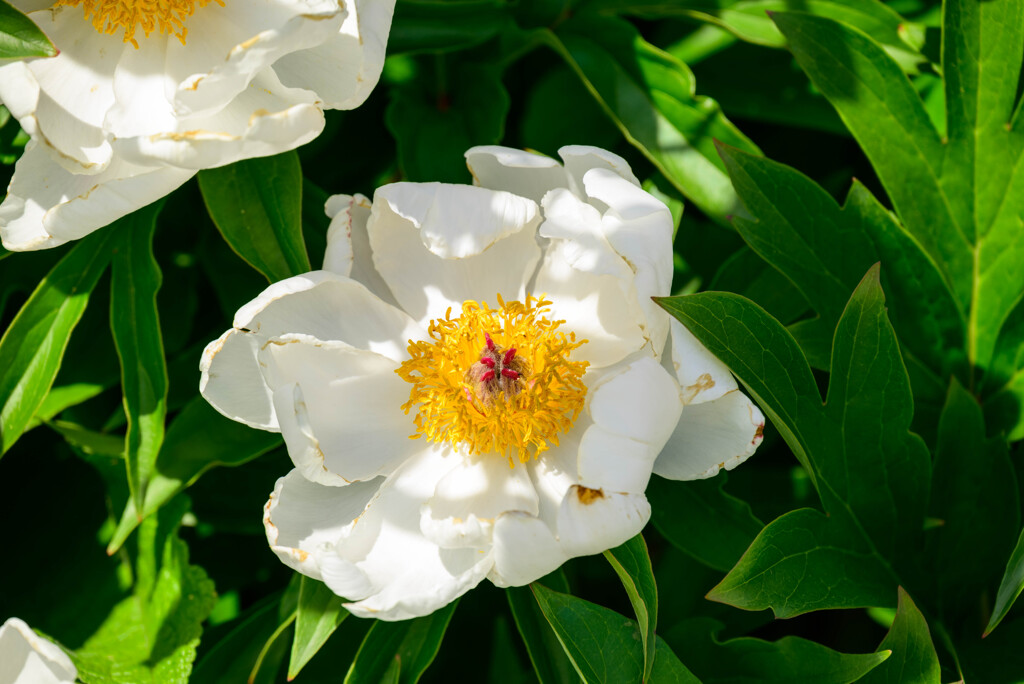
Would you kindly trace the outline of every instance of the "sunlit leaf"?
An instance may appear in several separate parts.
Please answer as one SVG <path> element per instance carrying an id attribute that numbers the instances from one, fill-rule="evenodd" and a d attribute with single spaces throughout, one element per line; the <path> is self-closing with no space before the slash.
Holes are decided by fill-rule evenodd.
<path id="1" fill-rule="evenodd" d="M 110 325 L 120 361 L 124 411 L 128 419 L 124 450 L 131 496 L 137 509 L 141 510 L 145 494 L 164 436 L 167 407 L 168 379 L 156 298 L 162 282 L 162 276 L 153 253 L 153 238 L 162 202 L 158 202 L 123 219 L 114 228 L 114 254 L 112 261 Z"/>
<path id="2" fill-rule="evenodd" d="M 655 631 L 657 623 L 658 603 L 657 588 L 646 544 L 642 536 L 638 535 L 625 543 L 604 553 L 621 581 L 633 605 L 640 631 L 644 653 L 643 682 L 650 680 L 655 658 Z"/>
<path id="3" fill-rule="evenodd" d="M 458 605 L 455 601 L 427 616 L 398 622 L 375 621 L 367 634 L 354 659 L 344 680 L 345 684 L 376 684 L 381 681 L 391 681 L 403 684 L 413 684 L 419 680 L 436 656 L 449 623 Z"/>
<path id="4" fill-rule="evenodd" d="M 302 174 L 297 154 L 293 151 L 277 155 L 243 160 L 227 166 L 200 171 L 198 175 L 199 184 L 209 214 L 226 241 L 237 254 L 272 282 L 312 270 L 303 240 L 301 218 Z"/>
<path id="5" fill-rule="evenodd" d="M 288 679 L 294 678 L 323 645 L 349 613 L 341 606 L 344 600 L 333 593 L 323 582 L 302 575 L 300 586 L 297 609 L 297 618 L 288 669 Z"/>
<path id="6" fill-rule="evenodd" d="M 33 57 L 51 57 L 56 55 L 58 51 L 50 40 L 30 19 L 17 9 L 13 7 L 5 0 L 0 0 L 0 60 Z"/>
<path id="7" fill-rule="evenodd" d="M 878 652 L 891 651 L 891 656 L 884 662 L 859 681 L 863 684 L 899 684 L 912 681 L 921 684 L 941 684 L 941 668 L 926 620 L 908 594 L 900 587 L 896 616 L 885 638 L 879 647 Z"/>
<path id="8" fill-rule="evenodd" d="M 92 290 L 109 263 L 114 231 L 101 231 L 78 242 L 45 277 L 22 307 L 0 340 L 0 453 L 5 453 L 19 438 L 44 400 L 57 374 L 70 336 L 83 314 Z"/>

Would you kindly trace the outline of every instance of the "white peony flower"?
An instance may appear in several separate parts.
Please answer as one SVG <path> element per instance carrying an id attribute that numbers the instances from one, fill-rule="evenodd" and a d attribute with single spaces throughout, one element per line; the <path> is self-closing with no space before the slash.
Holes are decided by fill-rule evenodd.
<path id="1" fill-rule="evenodd" d="M 679 479 L 706 477 L 742 462 L 760 443 L 764 417 L 739 390 L 727 369 L 650 299 L 668 293 L 672 274 L 672 222 L 667 207 L 641 189 L 624 160 L 601 149 L 575 146 L 560 150 L 564 163 L 502 147 L 475 147 L 466 154 L 478 186 L 400 182 L 377 189 L 372 205 L 365 197 L 333 196 L 326 205 L 332 218 L 324 269 L 275 283 L 236 313 L 234 327 L 205 349 L 200 391 L 221 413 L 255 427 L 282 433 L 296 469 L 278 481 L 263 518 L 270 546 L 287 565 L 330 586 L 356 615 L 396 620 L 429 614 L 487 578 L 500 587 L 526 584 L 556 569 L 570 557 L 602 552 L 636 535 L 651 514 L 644 492 L 652 472 Z M 661 361 L 671 329 L 672 347 Z"/>
<path id="2" fill-rule="evenodd" d="M 162 2 L 79 0 L 11 0 L 37 23 L 61 52 L 56 58 L 29 59 L 0 66 L 0 99 L 31 136 L 0 209 L 0 236 L 7 250 L 30 250 L 52 247 L 83 236 L 171 192 L 200 170 L 292 149 L 317 137 L 324 125 L 324 108 L 352 109 L 364 101 L 380 77 L 395 0 L 169 0 Z"/>
<path id="3" fill-rule="evenodd" d="M 11 617 L 0 628 L 0 684 L 71 684 L 76 680 L 77 671 L 70 659 L 57 645 L 35 634 L 23 620 Z"/>

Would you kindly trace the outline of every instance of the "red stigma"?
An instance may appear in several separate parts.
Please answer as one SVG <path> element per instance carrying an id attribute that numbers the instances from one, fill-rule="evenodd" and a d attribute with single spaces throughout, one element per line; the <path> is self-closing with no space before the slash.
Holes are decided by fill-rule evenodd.
<path id="1" fill-rule="evenodd" d="M 503 376 L 512 380 L 515 380 L 519 378 L 519 373 L 513 370 L 506 368 L 502 368 L 501 373 Z M 489 371 L 488 372 L 493 376 L 493 371 Z"/>
<path id="2" fill-rule="evenodd" d="M 484 332 L 485 339 L 488 350 L 493 351 L 495 350 L 495 345 L 489 333 Z"/>
<path id="3" fill-rule="evenodd" d="M 485 356 L 481 358 L 479 362 L 492 369 L 495 365 L 495 362 L 493 358 Z"/>
<path id="4" fill-rule="evenodd" d="M 509 348 L 505 353 L 503 361 L 503 365 L 509 365 L 512 361 L 517 351 L 513 348 Z"/>
<path id="5" fill-rule="evenodd" d="M 480 376 L 480 381 L 485 383 L 490 381 L 495 378 L 495 373 L 493 370 L 489 370 L 485 372 Z"/>

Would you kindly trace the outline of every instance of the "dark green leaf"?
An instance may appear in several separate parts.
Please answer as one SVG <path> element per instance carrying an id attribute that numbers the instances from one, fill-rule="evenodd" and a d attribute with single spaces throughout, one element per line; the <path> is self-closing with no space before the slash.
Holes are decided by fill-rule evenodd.
<path id="1" fill-rule="evenodd" d="M 985 631 L 985 637 L 993 631 L 1007 614 L 1024 587 L 1024 531 L 1022 531 L 1008 562 L 996 596 L 993 612 Z"/>
<path id="2" fill-rule="evenodd" d="M 675 546 L 708 566 L 723 572 L 730 570 L 764 526 L 752 513 L 747 503 L 724 492 L 721 488 L 727 479 L 721 475 L 709 480 L 676 482 L 657 477 L 651 479 L 646 492 L 652 507 L 652 520 L 659 532 Z"/>
<path id="3" fill-rule="evenodd" d="M 867 654 L 845 654 L 799 637 L 788 636 L 773 642 L 748 637 L 719 641 L 716 634 L 723 628 L 717 621 L 706 618 L 698 618 L 681 622 L 666 635 L 669 642 L 704 684 L 788 684 L 792 682 L 803 684 L 846 684 L 857 681 L 889 657 L 889 651 Z"/>
<path id="4" fill-rule="evenodd" d="M 973 617 L 979 596 L 994 587 L 1006 558 L 1010 556 L 1019 526 L 1020 516 L 1016 475 L 1007 453 L 1005 440 L 1000 437 L 987 439 L 981 408 L 976 400 L 954 379 L 940 420 L 938 446 L 935 459 L 930 516 L 943 523 L 929 531 L 929 565 L 943 569 L 934 575 L 936 595 L 944 618 L 957 622 L 967 620 L 963 613 L 968 610 L 972 621 L 982 622 L 988 615 Z"/>
<path id="5" fill-rule="evenodd" d="M 138 555 L 135 567 L 135 583 L 132 594 L 116 605 L 102 626 L 73 656 L 80 678 L 88 684 L 107 684 L 184 683 L 188 681 L 201 631 L 201 624 L 213 607 L 215 596 L 213 584 L 200 567 L 189 564 L 188 546 L 176 536 L 184 505 L 166 507 L 161 515 L 146 519 L 139 536 Z"/>
<path id="6" fill-rule="evenodd" d="M 393 54 L 424 51 L 443 52 L 466 49 L 490 39 L 510 21 L 506 3 L 500 0 L 461 0 L 454 2 L 444 2 L 436 0 L 404 0 L 396 5 L 391 29 L 388 39 L 388 53 Z"/>
<path id="7" fill-rule="evenodd" d="M 644 652 L 643 681 L 647 682 L 652 675 L 655 656 L 655 631 L 657 623 L 658 603 L 657 588 L 646 544 L 642 536 L 638 535 L 622 545 L 603 553 L 621 580 L 636 614 Z"/>
<path id="8" fill-rule="evenodd" d="M 295 677 L 306 664 L 318 651 L 349 613 L 341 606 L 344 600 L 337 596 L 322 582 L 302 575 L 299 593 L 296 623 L 288 669 L 289 680 Z"/>
<path id="9" fill-rule="evenodd" d="M 246 611 L 230 625 L 230 630 L 200 657 L 189 680 L 191 684 L 219 684 L 229 682 L 242 682 L 246 681 L 261 650 L 280 624 L 278 595 L 272 595 Z"/>
<path id="10" fill-rule="evenodd" d="M 344 680 L 345 684 L 376 684 L 390 676 L 392 681 L 404 684 L 413 684 L 418 681 L 437 655 L 445 632 L 458 604 L 457 600 L 425 617 L 398 622 L 376 621 L 370 629 L 354 659 Z"/>
<path id="11" fill-rule="evenodd" d="M 940 665 L 926 620 L 902 586 L 899 590 L 898 605 L 895 619 L 886 636 L 879 647 L 878 652 L 888 651 L 893 655 L 859 681 L 863 684 L 901 684 L 905 682 L 914 682 L 918 684 L 940 684 L 941 678 Z"/>
<path id="12" fill-rule="evenodd" d="M 312 270 L 302 237 L 301 209 L 302 203 L 302 174 L 298 156 L 294 151 L 277 155 L 243 160 L 227 166 L 200 171 L 198 175 L 199 184 L 209 214 L 225 240 L 238 255 L 272 282 Z"/>
<path id="13" fill-rule="evenodd" d="M 424 77 L 394 90 L 387 112 L 386 124 L 397 142 L 399 164 L 406 181 L 467 182 L 470 178 L 464 155 L 465 151 L 475 145 L 496 143 L 501 139 L 510 104 L 509 96 L 502 83 L 500 71 L 492 64 L 456 63 L 453 67 L 438 61 L 433 78 Z"/>
<path id="14" fill-rule="evenodd" d="M 743 247 L 722 263 L 714 278 L 705 289 L 713 291 L 726 291 L 741 295 L 755 302 L 775 318 L 786 325 L 808 311 L 808 305 L 802 294 L 796 288 L 780 271 L 770 265 L 749 247 Z"/>
<path id="15" fill-rule="evenodd" d="M 912 396 L 895 337 L 886 316 L 877 267 L 868 273 L 850 300 L 836 330 L 827 400 L 823 407 L 809 368 L 792 336 L 755 304 L 734 295 L 710 293 L 659 300 L 666 309 L 680 320 L 737 375 L 765 411 L 812 477 L 828 516 L 807 510 L 785 515 L 767 527 L 711 597 L 750 609 L 769 607 L 787 615 L 828 607 L 887 604 L 893 600 L 900 573 L 913 574 L 917 568 L 916 550 L 920 547 L 930 471 L 927 449 L 919 438 L 908 431 L 912 412 Z M 829 569 L 843 568 L 842 559 L 857 572 L 838 576 L 855 578 L 851 585 L 839 587 Z M 792 573 L 770 572 L 773 563 L 789 561 Z M 813 554 L 816 563 L 805 566 L 804 554 Z"/>
<path id="16" fill-rule="evenodd" d="M 531 587 L 537 602 L 583 681 L 589 684 L 608 682 L 640 682 L 644 671 L 644 656 L 640 634 L 636 623 L 616 612 L 568 594 L 553 591 L 535 582 Z"/>
<path id="17" fill-rule="evenodd" d="M 57 374 L 70 336 L 85 310 L 90 293 L 109 262 L 114 230 L 105 230 L 79 241 L 44 278 L 10 324 L 0 341 L 0 448 L 0 454 L 5 453 L 22 434 L 45 398 Z"/>
<path id="18" fill-rule="evenodd" d="M 802 345 L 809 355 L 828 358 L 832 333 L 846 305 L 849 295 L 871 265 L 881 260 L 883 284 L 890 295 L 894 325 L 907 350 L 925 366 L 938 384 L 953 371 L 966 377 L 964 343 L 966 325 L 952 295 L 932 262 L 863 185 L 855 182 L 842 208 L 812 180 L 788 167 L 726 146 L 718 147 L 739 195 L 755 219 L 734 218 L 734 225 L 753 250 L 792 281 L 821 319 L 821 335 L 797 335 L 799 340 L 816 340 L 813 347 Z"/>
<path id="19" fill-rule="evenodd" d="M 115 235 L 112 262 L 110 325 L 121 366 L 121 380 L 127 425 L 124 449 L 131 497 L 138 511 L 142 509 L 145 492 L 164 438 L 168 379 L 156 299 L 163 278 L 153 252 L 153 238 L 156 228 L 156 219 L 164 203 L 158 202 L 123 219 L 110 229 Z"/>
<path id="20" fill-rule="evenodd" d="M 892 605 L 894 597 L 895 582 L 889 570 L 866 543 L 851 535 L 832 519 L 813 509 L 800 509 L 783 515 L 765 527 L 730 573 L 708 593 L 707 598 L 751 610 L 773 609 L 776 618 L 786 618 L 817 610 Z"/>
<path id="21" fill-rule="evenodd" d="M 701 684 L 700 680 L 688 669 L 682 663 L 665 641 L 661 637 L 657 637 L 656 643 L 654 664 L 650 681 L 656 684 Z"/>
<path id="22" fill-rule="evenodd" d="M 827 19 L 792 12 L 773 16 L 802 68 L 836 108 L 872 162 L 905 227 L 935 263 L 967 321 L 965 352 L 971 364 L 982 369 L 988 368 L 1000 329 L 1024 290 L 1024 271 L 1016 266 L 1024 259 L 1024 133 L 1014 109 L 1024 38 L 1024 1 L 1002 0 L 979 3 L 972 0 L 950 0 L 944 3 L 942 69 L 945 79 L 948 140 L 941 138 L 919 96 L 898 66 L 876 42 L 860 32 Z"/>
<path id="23" fill-rule="evenodd" d="M 576 684 L 577 678 L 573 666 L 540 609 L 529 587 L 514 587 L 506 590 L 506 595 L 519 633 L 523 640 L 536 675 L 541 684 Z M 569 593 L 569 587 L 563 572 L 559 570 L 538 581 L 562 593 Z"/>
<path id="24" fill-rule="evenodd" d="M 32 57 L 51 57 L 56 55 L 58 51 L 47 37 L 30 19 L 17 9 L 13 7 L 5 0 L 0 0 L 0 59 L 14 59 Z"/>
<path id="25" fill-rule="evenodd" d="M 206 470 L 217 465 L 234 466 L 240 465 L 269 451 L 281 443 L 281 435 L 253 429 L 224 417 L 218 413 L 201 397 L 196 397 L 182 410 L 169 427 L 165 441 L 156 463 L 154 472 L 146 492 L 145 502 L 140 517 L 133 503 L 129 501 L 115 533 L 108 546 L 108 552 L 112 553 L 120 547 L 139 523 L 140 518 L 148 517 L 176 494 L 192 484 Z"/>
<path id="26" fill-rule="evenodd" d="M 579 75 L 601 105 L 627 138 L 688 198 L 706 214 L 721 222 L 738 208 L 738 200 L 713 147 L 713 138 L 755 152 L 757 148 L 726 119 L 715 102 L 705 97 L 696 96 L 694 75 L 683 63 L 642 39 L 633 26 L 617 18 L 581 13 L 558 25 L 557 32 L 544 34 L 549 43 Z"/>

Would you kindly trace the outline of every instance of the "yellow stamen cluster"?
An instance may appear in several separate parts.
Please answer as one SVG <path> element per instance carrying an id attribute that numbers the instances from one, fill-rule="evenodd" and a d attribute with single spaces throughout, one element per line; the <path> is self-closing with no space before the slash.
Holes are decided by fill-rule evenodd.
<path id="1" fill-rule="evenodd" d="M 62 6 L 83 7 L 85 16 L 100 33 L 113 34 L 122 28 L 124 32 L 123 42 L 130 42 L 138 49 L 138 44 L 134 37 L 136 29 L 140 27 L 147 37 L 155 31 L 161 34 L 174 35 L 185 45 L 187 33 L 185 22 L 195 11 L 195 6 L 204 7 L 212 1 L 224 6 L 223 0 L 57 0 L 54 7 Z"/>
<path id="2" fill-rule="evenodd" d="M 586 341 L 577 341 L 574 333 L 557 331 L 563 320 L 550 320 L 542 315 L 552 302 L 530 296 L 525 304 L 518 301 L 506 302 L 498 295 L 499 309 L 471 301 L 464 302 L 461 315 L 452 319 L 450 308 L 443 319 L 432 320 L 428 328 L 430 341 L 409 342 L 409 357 L 396 372 L 412 385 L 409 401 L 401 407 L 406 413 L 418 406 L 414 422 L 417 432 L 412 438 L 423 436 L 434 442 L 449 443 L 472 454 L 495 453 L 506 456 L 514 468 L 515 458 L 524 463 L 558 442 L 558 435 L 570 429 L 583 408 L 586 392 L 582 378 L 588 362 L 570 360 L 570 353 Z M 494 362 L 509 353 L 506 380 L 501 382 L 501 363 Z M 486 373 L 497 369 L 498 375 Z"/>

